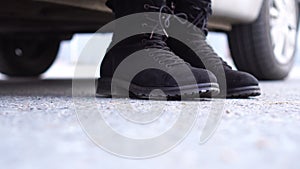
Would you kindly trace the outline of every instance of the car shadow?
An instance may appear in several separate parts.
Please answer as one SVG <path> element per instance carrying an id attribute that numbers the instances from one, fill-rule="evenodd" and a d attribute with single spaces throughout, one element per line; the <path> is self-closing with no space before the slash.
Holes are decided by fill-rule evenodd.
<path id="1" fill-rule="evenodd" d="M 0 97 L 3 96 L 25 96 L 50 97 L 72 97 L 72 83 L 73 79 L 50 79 L 28 78 L 9 78 L 4 80 L 0 80 Z M 186 99 L 183 101 L 210 101 L 213 99 L 202 98 L 199 98 L 195 99 Z M 95 79 L 76 79 L 83 83 L 88 82 Z M 107 97 L 98 97 L 102 99 L 107 99 Z M 159 101 L 164 101 L 165 100 L 153 99 Z M 179 100 L 171 100 L 174 101 L 181 101 Z M 141 99 L 144 100 L 148 100 L 146 99 Z"/>
<path id="2" fill-rule="evenodd" d="M 0 81 L 0 96 L 59 96 L 57 97 L 62 96 L 71 97 L 72 95 L 72 79 L 49 79 L 43 80 L 45 79 L 31 78 L 17 79 L 11 78 L 13 79 L 1 80 Z"/>

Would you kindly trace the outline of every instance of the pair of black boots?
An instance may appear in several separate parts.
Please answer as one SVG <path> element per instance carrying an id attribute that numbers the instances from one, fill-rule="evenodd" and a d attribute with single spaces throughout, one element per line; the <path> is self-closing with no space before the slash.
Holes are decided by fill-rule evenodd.
<path id="1" fill-rule="evenodd" d="M 100 96 L 128 96 L 138 98 L 163 98 L 176 99 L 219 96 L 219 97 L 242 98 L 260 95 L 260 90 L 257 79 L 248 73 L 236 71 L 232 70 L 213 50 L 206 42 L 207 26 L 208 17 L 211 13 L 211 4 L 210 0 L 175 0 L 171 1 L 157 0 L 110 0 L 106 3 L 113 11 L 117 19 L 125 16 L 132 15 L 128 19 L 135 18 L 135 23 L 128 24 L 124 19 L 116 22 L 112 43 L 102 63 L 100 73 L 101 77 L 98 82 L 97 94 Z M 121 38 L 126 36 L 126 31 L 134 28 L 138 32 L 133 36 L 123 39 Z"/>

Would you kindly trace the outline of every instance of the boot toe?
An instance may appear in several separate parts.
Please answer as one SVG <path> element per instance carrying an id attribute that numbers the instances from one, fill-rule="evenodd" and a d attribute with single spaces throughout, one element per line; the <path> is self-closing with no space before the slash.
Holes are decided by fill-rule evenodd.
<path id="1" fill-rule="evenodd" d="M 217 79 L 215 75 L 210 71 L 208 70 L 196 68 L 193 68 L 191 69 L 195 79 L 198 84 L 203 83 L 217 83 Z"/>
<path id="2" fill-rule="evenodd" d="M 239 71 L 234 71 L 232 70 L 231 72 L 226 74 L 227 86 L 229 89 L 232 88 L 237 88 L 251 86 L 258 86 L 259 84 L 258 80 L 252 75 L 248 73 Z"/>
<path id="3" fill-rule="evenodd" d="M 165 83 L 169 86 L 182 85 L 190 86 L 191 85 L 201 85 L 214 83 L 217 84 L 217 79 L 215 75 L 211 72 L 208 70 L 203 69 L 199 68 L 190 67 L 191 72 L 192 74 L 184 72 L 186 71 L 180 72 L 178 69 L 177 72 L 173 74 L 175 74 L 178 76 L 174 77 L 173 77 L 169 74 L 166 75 L 164 79 Z M 174 80 L 176 79 L 177 81 Z"/>

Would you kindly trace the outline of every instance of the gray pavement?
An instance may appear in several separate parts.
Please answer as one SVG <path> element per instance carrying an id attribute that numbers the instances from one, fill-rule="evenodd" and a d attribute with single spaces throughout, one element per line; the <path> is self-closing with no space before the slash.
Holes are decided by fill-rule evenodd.
<path id="1" fill-rule="evenodd" d="M 300 78 L 291 78 L 282 82 L 261 82 L 263 95 L 259 98 L 236 100 L 226 100 L 222 121 L 212 138 L 204 145 L 198 145 L 200 135 L 209 107 L 215 100 L 199 102 L 198 110 L 201 114 L 193 130 L 185 140 L 173 150 L 161 156 L 145 160 L 134 160 L 119 158 L 104 151 L 91 142 L 78 123 L 72 99 L 71 79 L 48 79 L 44 80 L 24 79 L 18 79 L 0 80 L 0 169 L 62 169 L 66 168 L 79 169 L 99 168 L 110 169 L 124 168 L 137 169 L 151 168 L 164 169 L 168 168 L 177 169 L 186 168 L 190 169 L 209 168 L 227 168 L 234 169 L 245 168 L 300 169 L 300 143 Z M 148 101 L 128 100 L 121 99 L 113 101 L 109 99 L 98 99 L 101 111 L 110 112 L 112 104 L 129 103 L 138 104 L 141 109 L 146 108 L 149 103 Z M 167 112 L 175 111 L 180 104 L 194 104 L 190 102 L 161 102 L 168 107 Z M 126 131 L 126 127 L 115 120 L 115 126 Z M 83 103 L 89 101 L 82 99 Z"/>

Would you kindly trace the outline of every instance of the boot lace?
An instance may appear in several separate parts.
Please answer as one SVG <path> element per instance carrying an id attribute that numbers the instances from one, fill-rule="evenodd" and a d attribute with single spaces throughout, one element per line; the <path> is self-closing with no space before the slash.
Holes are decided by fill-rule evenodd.
<path id="1" fill-rule="evenodd" d="M 215 53 L 213 49 L 206 41 L 206 37 L 203 33 L 202 31 L 197 33 L 196 32 L 192 33 L 188 33 L 193 36 L 193 39 L 191 39 L 191 43 L 193 44 L 193 48 L 196 53 L 200 53 L 204 63 L 214 67 L 221 66 L 228 67 L 226 68 L 232 69 L 232 67 L 228 65 L 228 63 L 224 61 L 221 57 L 219 57 L 217 53 Z"/>
<path id="2" fill-rule="evenodd" d="M 159 18 L 153 18 L 149 15 L 145 14 L 148 21 L 147 23 L 143 23 L 142 26 L 150 27 L 152 29 L 152 33 L 150 34 L 150 38 L 147 34 L 147 37 L 142 40 L 142 42 L 145 46 L 146 50 L 148 48 L 153 48 L 162 49 L 160 50 L 156 50 L 148 54 L 151 56 L 156 60 L 159 61 L 159 64 L 164 64 L 169 68 L 176 65 L 178 65 L 185 64 L 190 65 L 182 59 L 175 55 L 167 45 L 166 40 L 166 38 L 162 35 L 160 34 L 164 34 L 167 38 L 169 36 L 168 35 L 162 23 L 162 19 L 166 19 L 164 15 L 163 17 L 163 12 L 165 8 L 165 6 L 159 7 L 148 4 L 145 4 L 144 7 L 147 10 L 152 10 L 159 11 Z M 162 33 L 158 34 L 154 32 Z"/>
<path id="3" fill-rule="evenodd" d="M 224 66 L 230 69 L 232 69 L 231 67 L 216 54 L 211 46 L 206 42 L 206 38 L 205 31 L 199 31 L 198 25 L 202 22 L 207 22 L 209 16 L 212 12 L 210 7 L 210 3 L 207 3 L 203 2 L 202 8 L 199 7 L 195 5 L 191 5 L 193 10 L 196 15 L 190 14 L 190 16 L 184 13 L 175 13 L 175 7 L 173 3 L 171 8 L 165 5 L 160 8 L 160 12 L 160 13 L 164 12 L 169 14 L 171 14 L 166 17 L 165 18 L 160 16 L 159 19 L 159 27 L 164 29 L 165 28 L 169 28 L 170 26 L 171 19 L 175 18 L 178 21 L 183 24 L 186 24 L 188 21 L 188 17 L 192 18 L 193 22 L 187 26 L 189 28 L 193 27 L 193 31 L 189 32 L 188 32 L 191 36 L 192 34 L 191 43 L 193 44 L 193 48 L 196 53 L 201 53 L 201 58 L 203 62 L 207 65 L 212 66 L 210 67 Z M 155 7 L 154 7 L 157 11 L 159 8 Z M 206 28 L 206 25 L 202 26 Z M 167 50 L 170 50 L 167 46 Z M 172 17 L 172 16 L 176 16 L 177 17 Z M 184 19 L 179 19 L 182 18 Z"/>
<path id="4" fill-rule="evenodd" d="M 201 53 L 204 62 L 209 65 L 214 67 L 221 66 L 228 67 L 226 68 L 232 69 L 232 67 L 214 52 L 213 48 L 206 42 L 207 28 L 207 24 L 208 18 L 212 13 L 211 7 L 211 3 L 207 2 L 202 2 L 201 1 L 202 5 L 192 5 L 191 8 L 193 9 L 191 13 L 188 17 L 189 17 L 193 20 L 192 25 L 193 23 L 193 32 L 187 32 L 195 38 L 190 39 L 192 40 L 190 41 L 194 44 L 195 48 L 194 48 L 197 53 Z M 197 26 L 201 25 L 202 22 L 201 30 L 203 31 L 196 31 L 199 30 Z"/>
<path id="5" fill-rule="evenodd" d="M 203 30 L 206 35 L 207 35 L 208 31 L 207 26 L 208 19 L 211 14 L 212 16 L 211 3 L 209 2 L 201 1 L 196 3 L 201 3 L 200 5 L 198 4 L 193 4 L 191 5 L 191 9 L 192 9 L 188 17 L 192 19 L 193 20 L 192 24 L 197 26 Z"/>

